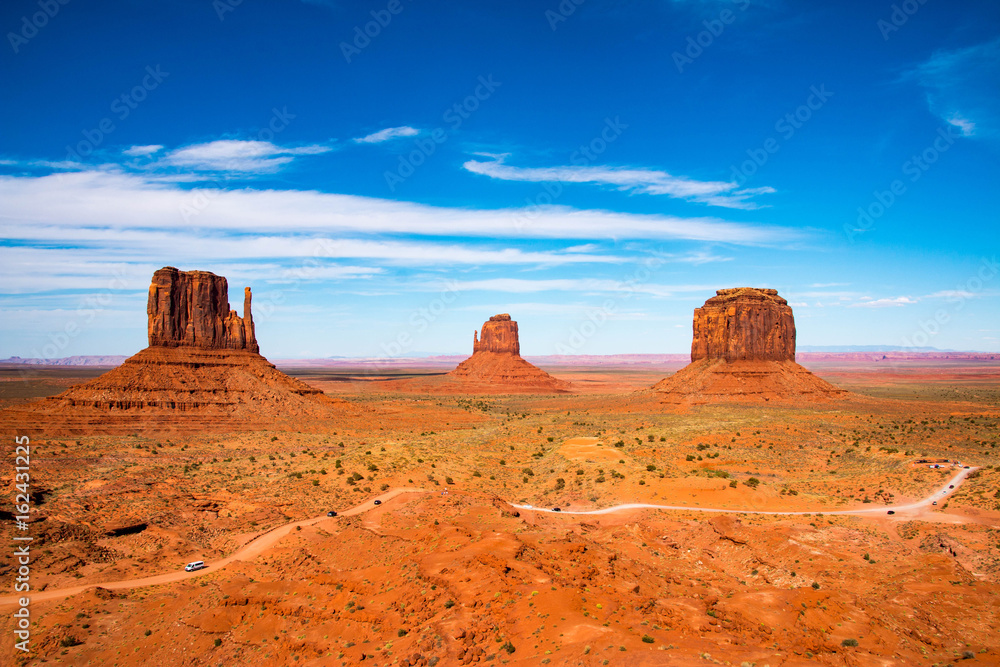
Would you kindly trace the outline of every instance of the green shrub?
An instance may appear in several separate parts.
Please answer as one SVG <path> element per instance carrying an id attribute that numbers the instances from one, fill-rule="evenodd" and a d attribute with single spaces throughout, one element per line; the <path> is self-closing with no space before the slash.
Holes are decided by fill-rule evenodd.
<path id="1" fill-rule="evenodd" d="M 858 646 L 858 640 L 851 638 L 847 639 L 844 639 L 841 643 L 842 646 L 847 647 L 854 647 Z"/>

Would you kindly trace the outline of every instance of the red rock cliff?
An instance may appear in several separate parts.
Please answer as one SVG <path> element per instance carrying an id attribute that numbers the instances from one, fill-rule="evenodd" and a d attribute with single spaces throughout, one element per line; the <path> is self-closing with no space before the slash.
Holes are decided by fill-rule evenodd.
<path id="1" fill-rule="evenodd" d="M 703 307 L 694 310 L 691 361 L 702 359 L 793 361 L 795 357 L 795 329 L 792 311 L 786 300 L 778 295 L 775 289 L 744 288 L 717 289 L 717 295 L 707 300 Z"/>
<path id="2" fill-rule="evenodd" d="M 519 350 L 518 327 L 516 322 L 511 320 L 510 314 L 500 314 L 491 317 L 482 327 L 480 336 L 474 332 L 474 346 L 473 353 L 482 352 L 506 353 L 515 356 L 519 356 Z"/>
<path id="3" fill-rule="evenodd" d="M 228 299 L 228 284 L 226 278 L 206 271 L 181 271 L 171 266 L 155 271 L 149 290 L 147 306 L 149 347 L 168 347 L 191 346 L 206 349 L 234 349 L 259 353 L 251 312 L 251 289 L 245 288 L 244 313 L 242 317 L 230 309 Z"/>

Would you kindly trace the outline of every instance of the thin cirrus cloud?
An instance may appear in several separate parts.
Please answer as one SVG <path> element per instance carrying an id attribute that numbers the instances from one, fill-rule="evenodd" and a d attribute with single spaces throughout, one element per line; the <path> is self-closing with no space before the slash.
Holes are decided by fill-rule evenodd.
<path id="1" fill-rule="evenodd" d="M 322 145 L 311 145 L 296 147 L 282 147 L 268 141 L 223 139 L 170 150 L 151 167 L 174 167 L 186 170 L 212 172 L 271 173 L 293 161 L 297 155 L 314 155 L 329 152 L 333 148 Z M 149 155 L 150 153 L 128 153 L 150 147 L 132 147 L 125 152 L 132 155 Z"/>
<path id="2" fill-rule="evenodd" d="M 512 238 L 610 240 L 636 239 L 717 242 L 732 245 L 776 245 L 799 242 L 805 237 L 799 230 L 753 223 L 737 223 L 710 217 L 687 218 L 660 214 L 636 214 L 606 210 L 553 207 L 531 210 L 528 222 L 520 225 L 527 211 L 519 208 L 495 209 L 436 206 L 404 201 L 315 191 L 208 188 L 193 190 L 147 175 L 115 171 L 89 170 L 34 176 L 0 176 L 0 196 L 6 208 L 0 224 L 8 238 L 31 238 L 49 228 L 55 240 L 64 232 L 69 240 L 83 234 L 110 234 L 127 235 L 136 230 L 173 230 L 182 225 L 229 234 L 296 233 L 355 234 L 397 234 L 483 238 Z"/>
<path id="3" fill-rule="evenodd" d="M 135 145 L 121 152 L 125 155 L 139 157 L 149 156 L 158 152 L 165 147 L 162 145 Z"/>
<path id="4" fill-rule="evenodd" d="M 369 144 L 380 143 L 397 138 L 415 136 L 419 134 L 419 130 L 409 126 L 401 126 L 387 128 L 362 137 L 354 138 L 353 141 L 360 144 Z"/>
<path id="5" fill-rule="evenodd" d="M 956 50 L 942 50 L 934 52 L 932 56 L 904 75 L 903 80 L 916 80 L 925 91 L 929 110 L 966 137 L 1000 138 L 1000 97 L 996 93 L 996 83 L 1000 78 L 1000 37 L 991 41 Z"/>
<path id="6" fill-rule="evenodd" d="M 907 296 L 875 299 L 867 299 L 851 305 L 850 307 L 881 308 L 890 307 L 899 307 L 918 303 L 918 300 Z"/>
<path id="7" fill-rule="evenodd" d="M 661 297 L 671 297 L 681 293 L 709 293 L 716 288 L 706 285 L 667 285 L 651 283 L 639 283 L 606 279 L 582 278 L 551 279 L 494 278 L 481 280 L 457 281 L 450 283 L 453 288 L 462 291 L 495 291 L 507 293 L 532 293 L 552 291 L 582 293 L 641 293 Z M 429 283 L 422 286 L 431 292 L 441 286 Z"/>
<path id="8" fill-rule="evenodd" d="M 538 182 L 585 183 L 615 187 L 620 190 L 653 195 L 662 195 L 722 207 L 738 209 L 755 209 L 762 206 L 750 200 L 754 196 L 776 192 L 770 186 L 740 189 L 736 183 L 718 181 L 701 181 L 672 175 L 664 171 L 636 168 L 593 166 L 517 167 L 505 164 L 503 155 L 491 155 L 491 160 L 469 160 L 462 165 L 467 171 L 500 180 Z"/>

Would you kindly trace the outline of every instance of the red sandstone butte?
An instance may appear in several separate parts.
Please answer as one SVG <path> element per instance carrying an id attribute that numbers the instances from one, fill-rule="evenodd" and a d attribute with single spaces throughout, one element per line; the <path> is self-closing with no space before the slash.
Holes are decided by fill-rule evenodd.
<path id="1" fill-rule="evenodd" d="M 526 361 L 520 355 L 519 336 L 517 322 L 512 320 L 509 314 L 500 314 L 491 317 L 474 336 L 473 355 L 459 364 L 456 369 L 447 374 L 449 378 L 457 379 L 467 383 L 488 385 L 489 391 L 519 390 L 542 391 L 566 391 L 570 384 L 558 379 Z"/>
<path id="2" fill-rule="evenodd" d="M 730 361 L 745 360 L 795 361 L 795 327 L 791 306 L 773 289 L 744 288 L 718 289 L 715 297 L 706 300 L 705 305 L 694 310 L 691 361 L 706 358 Z"/>
<path id="3" fill-rule="evenodd" d="M 144 430 L 167 431 L 193 431 L 227 429 L 292 422 L 299 428 L 310 420 L 320 421 L 345 415 L 344 402 L 327 397 L 323 392 L 284 374 L 259 353 L 251 312 L 251 290 L 246 287 L 243 318 L 229 308 L 227 279 L 204 271 L 184 272 L 170 266 L 154 272 L 147 305 L 149 346 L 101 376 L 52 397 L 5 412 L 5 419 L 45 428 L 46 433 L 114 433 Z"/>
<path id="4" fill-rule="evenodd" d="M 234 311 L 230 310 L 228 299 L 228 284 L 226 278 L 206 271 L 183 272 L 173 267 L 164 267 L 154 273 L 149 290 L 147 306 L 149 346 L 154 347 L 169 347 L 190 346 L 205 349 L 229 349 L 259 352 L 251 312 L 251 290 L 246 286 L 244 294 L 244 314 L 242 318 Z"/>
<path id="5" fill-rule="evenodd" d="M 717 294 L 694 312 L 691 364 L 655 385 L 654 389 L 665 394 L 665 402 L 686 403 L 707 403 L 737 401 L 804 400 L 820 400 L 845 395 L 844 391 L 819 378 L 795 362 L 795 326 L 791 306 L 772 289 L 742 287 L 717 290 Z"/>
<path id="6" fill-rule="evenodd" d="M 520 352 L 517 322 L 513 321 L 509 314 L 501 314 L 490 317 L 488 321 L 483 324 L 481 337 L 474 331 L 474 338 L 473 353 L 482 352 L 490 352 L 520 356 Z"/>

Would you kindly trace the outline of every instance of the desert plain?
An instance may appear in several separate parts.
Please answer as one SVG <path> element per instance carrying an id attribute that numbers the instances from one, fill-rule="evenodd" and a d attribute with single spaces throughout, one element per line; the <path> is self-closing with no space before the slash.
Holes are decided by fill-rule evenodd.
<path id="1" fill-rule="evenodd" d="M 29 435 L 32 443 L 33 655 L 23 659 L 5 642 L 3 664 L 160 665 L 911 665 L 1000 663 L 1000 470 L 996 468 L 1000 407 L 1000 360 L 978 355 L 798 355 L 801 364 L 847 393 L 827 400 L 670 405 L 652 387 L 685 364 L 660 358 L 537 362 L 571 389 L 543 394 L 504 392 L 502 387 L 467 395 L 434 390 L 443 368 L 416 360 L 389 369 L 363 364 L 280 364 L 283 371 L 331 397 L 337 417 L 274 425 L 156 428 L 104 433 L 98 425 L 57 435 L 5 422 L 5 437 Z M 0 369 L 2 406 L 16 408 L 107 371 L 82 366 L 16 367 Z M 600 514 L 576 514 L 630 503 L 681 506 L 690 510 L 631 509 Z M 954 490 L 940 490 L 966 464 L 972 474 Z M 888 511 L 942 493 L 938 505 Z M 185 562 L 206 560 L 207 569 L 185 574 Z M 1 575 L 10 580 L 16 565 L 5 558 Z M 12 635 L 12 617 L 4 613 L 2 633 Z M 135 586 L 158 574 L 169 581 Z"/>

